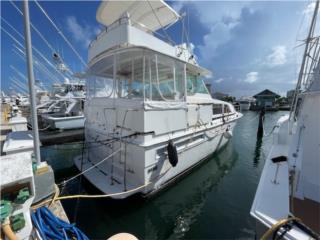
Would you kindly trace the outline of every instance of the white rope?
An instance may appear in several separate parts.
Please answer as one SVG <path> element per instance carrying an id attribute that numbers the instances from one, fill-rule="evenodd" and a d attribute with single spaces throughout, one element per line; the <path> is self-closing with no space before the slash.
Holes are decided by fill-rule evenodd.
<path id="1" fill-rule="evenodd" d="M 34 1 L 39 8 L 49 21 L 61 36 L 72 50 L 79 59 L 84 66 L 87 67 L 87 65 L 86 63 L 80 55 L 75 49 L 73 46 L 65 36 L 63 33 L 57 26 L 49 16 L 47 13 L 41 6 L 38 2 L 39 1 L 34 0 Z"/>
<path id="2" fill-rule="evenodd" d="M 34 60 L 33 62 L 35 66 L 38 69 L 49 77 L 53 82 L 58 83 L 60 82 L 60 79 L 58 78 L 40 61 L 39 60 L 36 56 L 34 56 Z M 25 54 L 25 52 L 21 49 L 15 45 L 14 44 L 15 49 L 12 49 L 14 53 L 15 53 L 24 61 L 26 61 Z"/>
<path id="3" fill-rule="evenodd" d="M 97 163 L 93 165 L 84 171 L 83 171 L 76 175 L 72 177 L 67 180 L 66 180 L 59 184 L 57 185 L 64 185 L 69 182 L 80 176 L 89 171 L 98 166 L 105 161 L 116 154 L 117 153 L 121 151 L 121 148 L 118 149 L 118 150 L 109 155 L 108 156 Z"/>
<path id="4" fill-rule="evenodd" d="M 30 22 L 30 24 L 33 29 L 46 44 L 50 49 L 53 52 L 55 52 L 55 50 L 51 45 L 45 38 L 37 28 Z M 10 0 L 10 2 L 15 9 L 23 16 L 23 13 L 22 12 L 12 0 Z M 21 35 L 23 37 L 20 33 L 19 35 Z M 9 25 L 7 22 L 6 23 Z"/>
<path id="5" fill-rule="evenodd" d="M 14 29 L 12 30 L 20 36 L 20 37 L 24 39 L 23 35 L 19 32 L 7 21 L 1 16 L 1 20 L 7 24 L 11 29 Z"/>
<path id="6" fill-rule="evenodd" d="M 33 46 L 32 47 L 32 48 L 43 60 L 59 74 L 64 78 L 65 77 L 62 73 L 58 71 L 54 65 L 41 53 L 38 49 Z M 25 49 L 25 47 L 11 34 L 6 30 L 5 30 L 2 25 L 1 30 L 3 31 L 16 43 L 23 49 Z"/>

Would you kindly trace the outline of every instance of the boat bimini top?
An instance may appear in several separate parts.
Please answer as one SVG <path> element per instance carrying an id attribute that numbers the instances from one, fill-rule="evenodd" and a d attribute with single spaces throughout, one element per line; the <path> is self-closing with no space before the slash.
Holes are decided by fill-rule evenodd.
<path id="1" fill-rule="evenodd" d="M 179 20 L 180 16 L 167 4 L 163 0 L 156 1 L 152 0 L 152 1 L 147 0 L 145 1 L 103 1 L 100 5 L 96 15 L 97 21 L 106 26 L 110 25 L 128 13 L 133 26 L 141 28 L 141 27 L 148 31 L 156 31 L 162 28 L 173 24 Z"/>

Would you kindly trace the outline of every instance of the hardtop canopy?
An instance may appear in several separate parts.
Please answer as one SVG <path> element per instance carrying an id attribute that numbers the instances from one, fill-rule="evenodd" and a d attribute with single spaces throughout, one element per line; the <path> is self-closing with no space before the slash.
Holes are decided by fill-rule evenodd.
<path id="1" fill-rule="evenodd" d="M 102 1 L 97 11 L 96 17 L 98 22 L 106 26 L 110 25 L 128 13 L 133 26 L 140 26 L 144 27 L 149 30 L 154 32 L 162 28 L 175 23 L 180 17 L 168 4 L 161 0 L 146 0 L 136 1 L 133 0 L 129 1 Z"/>

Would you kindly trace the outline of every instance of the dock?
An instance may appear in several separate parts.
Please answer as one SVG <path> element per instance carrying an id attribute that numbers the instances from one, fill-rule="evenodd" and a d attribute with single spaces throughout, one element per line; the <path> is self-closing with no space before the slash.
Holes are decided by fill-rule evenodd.
<path id="1" fill-rule="evenodd" d="M 8 123 L 8 116 L 10 108 L 10 106 L 6 104 L 0 104 L 2 105 L 1 110 L 1 117 L 0 134 L 0 141 L 1 151 L 1 155 L 3 155 L 2 149 L 3 147 L 4 142 L 8 133 L 11 132 L 11 127 Z"/>

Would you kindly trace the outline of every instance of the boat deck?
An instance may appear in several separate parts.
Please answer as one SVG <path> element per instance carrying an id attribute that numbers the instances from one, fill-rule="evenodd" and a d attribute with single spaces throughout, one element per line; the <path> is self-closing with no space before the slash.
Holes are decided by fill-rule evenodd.
<path id="1" fill-rule="evenodd" d="M 303 223 L 319 234 L 320 234 L 320 203 L 318 203 L 312 200 L 308 199 L 301 200 L 294 197 L 293 202 L 293 207 L 294 215 L 302 220 Z"/>

